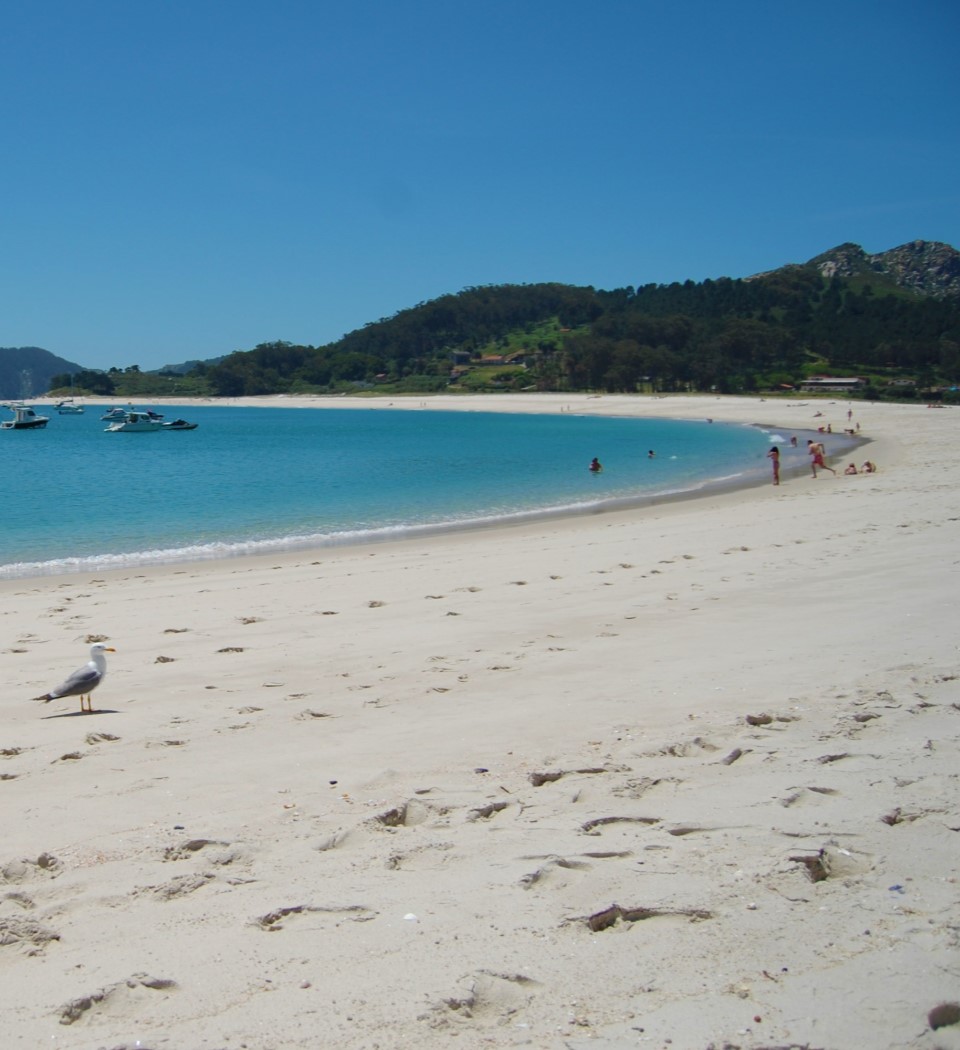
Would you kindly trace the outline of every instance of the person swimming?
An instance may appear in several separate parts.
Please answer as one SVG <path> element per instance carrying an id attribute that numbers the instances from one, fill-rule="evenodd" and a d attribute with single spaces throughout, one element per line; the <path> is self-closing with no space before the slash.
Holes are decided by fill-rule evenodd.
<path id="1" fill-rule="evenodd" d="M 603 471 L 603 466 L 599 461 L 597 457 L 594 457 L 591 462 L 589 466 L 589 470 L 594 473 L 599 473 Z"/>

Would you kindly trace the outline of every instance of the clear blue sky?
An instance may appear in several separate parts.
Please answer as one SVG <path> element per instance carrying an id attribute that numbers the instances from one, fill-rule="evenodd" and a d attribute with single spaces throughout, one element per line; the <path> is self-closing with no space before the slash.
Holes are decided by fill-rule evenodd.
<path id="1" fill-rule="evenodd" d="M 6 11 L 0 43 L 3 157 L 0 163 L 0 346 L 38 345 L 87 367 L 157 366 L 223 354 L 277 339 L 317 345 L 415 304 L 473 285 L 557 281 L 609 289 L 651 282 L 742 276 L 804 260 L 847 240 L 876 253 L 918 238 L 960 245 L 959 4 L 954 0 L 835 0 L 787 6 L 764 0 L 341 0 L 31 0 Z"/>

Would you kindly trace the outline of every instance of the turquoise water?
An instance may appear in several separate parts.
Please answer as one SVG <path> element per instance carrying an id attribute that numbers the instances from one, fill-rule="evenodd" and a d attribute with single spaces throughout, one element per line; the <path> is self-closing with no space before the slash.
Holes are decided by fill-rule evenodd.
<path id="1" fill-rule="evenodd" d="M 760 428 L 709 423 L 476 412 L 166 406 L 167 420 L 181 416 L 201 424 L 193 432 L 105 433 L 96 405 L 81 416 L 60 416 L 50 409 L 50 425 L 38 431 L 0 431 L 0 474 L 5 498 L 0 536 L 0 578 L 181 561 L 399 537 L 425 531 L 543 514 L 587 511 L 610 504 L 699 489 L 715 479 L 743 480 L 770 475 L 765 453 L 776 436 Z M 605 465 L 603 474 L 592 475 L 586 467 L 594 455 Z M 804 462 L 802 451 L 785 449 L 786 468 L 792 454 Z"/>

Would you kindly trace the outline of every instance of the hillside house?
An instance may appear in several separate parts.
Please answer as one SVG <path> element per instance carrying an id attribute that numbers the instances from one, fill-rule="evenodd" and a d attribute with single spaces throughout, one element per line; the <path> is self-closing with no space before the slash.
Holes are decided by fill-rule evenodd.
<path id="1" fill-rule="evenodd" d="M 863 389 L 866 385 L 866 381 L 858 377 L 847 377 L 813 376 L 805 380 L 800 386 L 800 390 L 806 392 L 824 391 L 829 392 L 853 392 Z"/>

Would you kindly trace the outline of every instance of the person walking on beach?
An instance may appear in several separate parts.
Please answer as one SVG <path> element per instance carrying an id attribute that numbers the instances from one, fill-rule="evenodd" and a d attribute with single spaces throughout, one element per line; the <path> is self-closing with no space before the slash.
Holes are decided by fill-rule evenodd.
<path id="1" fill-rule="evenodd" d="M 817 466 L 830 471 L 836 477 L 836 471 L 825 463 L 825 449 L 822 442 L 815 442 L 810 438 L 807 443 L 808 447 L 808 453 L 811 457 L 812 477 L 817 478 Z"/>
<path id="2" fill-rule="evenodd" d="M 772 446 L 766 457 L 771 459 L 772 463 L 773 477 L 773 485 L 779 485 L 780 481 L 780 454 L 778 446 Z"/>

